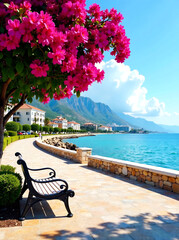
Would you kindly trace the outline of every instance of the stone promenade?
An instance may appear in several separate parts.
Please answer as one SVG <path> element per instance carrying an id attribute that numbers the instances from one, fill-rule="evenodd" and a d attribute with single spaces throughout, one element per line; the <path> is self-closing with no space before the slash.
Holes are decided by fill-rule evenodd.
<path id="1" fill-rule="evenodd" d="M 2 164 L 9 164 L 15 166 L 17 171 L 22 175 L 21 169 L 16 163 L 17 159 L 14 155 L 16 151 L 20 152 L 30 168 L 35 168 L 50 167 L 55 169 L 57 173 L 57 177 L 64 179 L 69 183 L 70 188 L 74 190 L 76 195 L 70 199 L 70 207 L 74 215 L 71 219 L 66 217 L 67 212 L 62 202 L 55 200 L 36 204 L 27 215 L 26 220 L 22 223 L 22 227 L 0 228 L 0 240 L 38 240 L 42 239 L 50 240 L 69 239 L 90 240 L 99 239 L 103 240 L 107 239 L 116 240 L 179 240 L 179 195 L 160 189 L 110 174 L 106 174 L 96 169 L 92 169 L 84 165 L 60 158 L 47 152 L 41 150 L 33 143 L 35 139 L 26 139 L 12 143 L 5 149 Z M 23 205 L 24 201 L 20 203 Z"/>

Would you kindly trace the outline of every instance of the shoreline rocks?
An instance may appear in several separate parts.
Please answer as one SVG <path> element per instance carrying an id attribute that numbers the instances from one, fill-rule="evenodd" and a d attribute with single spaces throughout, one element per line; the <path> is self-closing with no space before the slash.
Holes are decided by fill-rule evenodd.
<path id="1" fill-rule="evenodd" d="M 54 138 L 47 139 L 43 141 L 44 143 L 58 147 L 71 150 L 76 150 L 76 148 L 78 148 L 75 144 L 67 142 L 65 142 L 61 141 L 65 138 L 63 137 L 52 137 Z M 65 137 L 68 138 L 77 138 L 75 137 Z"/>

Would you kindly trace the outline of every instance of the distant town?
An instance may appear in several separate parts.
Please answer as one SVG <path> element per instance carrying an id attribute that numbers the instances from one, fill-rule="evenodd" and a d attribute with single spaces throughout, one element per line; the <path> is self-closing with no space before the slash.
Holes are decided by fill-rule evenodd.
<path id="1" fill-rule="evenodd" d="M 42 110 L 28 104 L 23 104 L 13 115 L 9 120 L 9 122 L 16 122 L 23 126 L 25 125 L 29 125 L 30 126 L 35 124 L 41 126 L 40 130 L 44 131 L 48 129 L 48 128 L 51 129 L 51 132 L 58 132 L 64 131 L 65 133 L 68 129 L 68 131 L 83 132 L 108 132 L 133 133 L 147 133 L 149 132 L 142 129 L 135 129 L 128 125 L 117 125 L 116 123 L 104 125 L 102 124 L 98 124 L 90 122 L 88 122 L 81 124 L 74 121 L 69 121 L 65 118 L 62 116 L 56 116 L 56 118 L 52 119 L 46 118 L 45 115 L 46 112 Z"/>

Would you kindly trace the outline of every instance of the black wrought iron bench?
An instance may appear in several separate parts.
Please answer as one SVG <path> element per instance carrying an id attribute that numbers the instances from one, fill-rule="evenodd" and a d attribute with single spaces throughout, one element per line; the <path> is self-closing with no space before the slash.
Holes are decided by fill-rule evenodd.
<path id="1" fill-rule="evenodd" d="M 32 206 L 36 203 L 43 200 L 47 200 L 58 199 L 64 202 L 64 204 L 68 213 L 67 217 L 72 217 L 73 215 L 69 207 L 69 197 L 73 197 L 75 195 L 74 191 L 68 189 L 68 184 L 65 180 L 59 179 L 56 178 L 56 174 L 55 170 L 51 168 L 31 169 L 27 167 L 26 162 L 22 159 L 22 155 L 18 152 L 14 153 L 19 159 L 17 162 L 22 168 L 23 173 L 25 178 L 23 187 L 21 192 L 20 199 L 28 188 L 29 192 L 27 200 L 24 208 L 20 216 L 19 220 L 23 221 L 24 220 L 27 213 Z M 33 179 L 30 174 L 30 171 L 40 171 L 43 170 L 50 170 L 49 175 L 49 177 L 41 179 Z"/>

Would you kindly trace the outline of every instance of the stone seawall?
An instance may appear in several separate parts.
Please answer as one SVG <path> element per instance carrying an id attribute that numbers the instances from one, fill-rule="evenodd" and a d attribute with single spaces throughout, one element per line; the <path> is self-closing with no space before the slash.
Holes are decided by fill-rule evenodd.
<path id="1" fill-rule="evenodd" d="M 108 158 L 100 156 L 96 156 L 90 155 L 92 156 L 88 156 L 88 166 L 96 168 L 113 173 L 118 175 L 122 175 L 134 180 L 141 182 L 157 187 L 162 188 L 166 190 L 172 191 L 176 193 L 179 193 L 179 171 L 164 168 L 158 167 L 142 164 L 134 163 L 132 162 L 119 160 L 111 158 Z"/>
<path id="2" fill-rule="evenodd" d="M 91 154 L 91 148 L 77 148 L 77 150 L 71 150 L 58 147 L 54 146 L 44 143 L 40 140 L 36 140 L 36 144 L 41 148 L 59 156 L 64 158 L 69 159 L 75 162 L 77 162 L 83 164 L 87 164 L 88 160 L 87 156 Z"/>

